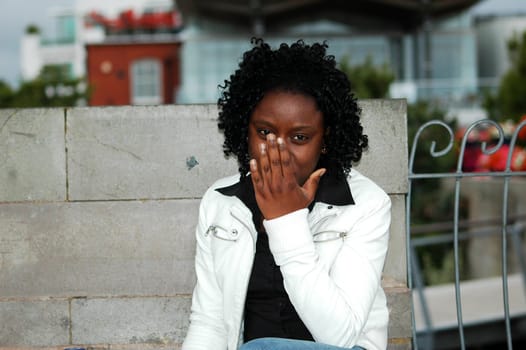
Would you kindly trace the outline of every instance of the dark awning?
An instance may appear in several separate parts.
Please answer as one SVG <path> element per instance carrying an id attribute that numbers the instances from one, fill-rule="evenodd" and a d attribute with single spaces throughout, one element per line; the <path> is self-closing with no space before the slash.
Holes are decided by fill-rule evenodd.
<path id="1" fill-rule="evenodd" d="M 325 18 L 362 28 L 369 22 L 369 26 L 378 28 L 378 24 L 386 29 L 393 29 L 407 31 L 416 29 L 426 17 L 437 18 L 453 14 L 466 9 L 480 1 L 481 0 L 178 0 L 178 4 L 184 15 L 193 15 L 220 21 L 225 21 L 246 26 L 248 31 L 253 27 L 255 22 L 259 21 L 270 31 L 287 23 L 307 20 Z"/>

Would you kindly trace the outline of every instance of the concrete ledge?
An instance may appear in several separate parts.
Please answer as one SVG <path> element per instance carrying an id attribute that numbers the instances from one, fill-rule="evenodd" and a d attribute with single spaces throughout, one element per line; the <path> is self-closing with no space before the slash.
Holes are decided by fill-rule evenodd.
<path id="1" fill-rule="evenodd" d="M 195 235 L 199 200 L 208 186 L 218 178 L 237 173 L 235 160 L 226 160 L 221 150 L 222 138 L 216 127 L 217 107 L 212 105 L 187 106 L 122 107 L 54 109 L 0 110 L 0 163 L 6 165 L 0 169 L 0 325 L 0 350 L 45 349 L 55 350 L 74 345 L 95 349 L 178 349 L 186 331 L 190 306 L 190 295 L 195 283 L 194 265 Z M 406 286 L 405 219 L 405 196 L 407 189 L 406 106 L 403 100 L 359 100 L 365 133 L 369 135 L 370 147 L 357 168 L 378 183 L 391 197 L 393 205 L 390 243 L 384 271 L 384 283 L 390 311 L 389 350 L 410 349 L 410 302 Z"/>
<path id="2" fill-rule="evenodd" d="M 476 280 L 462 281 L 460 285 L 462 312 L 462 323 L 467 327 L 472 325 L 504 320 L 503 281 L 501 276 Z M 458 325 L 456 305 L 455 284 L 450 283 L 427 287 L 423 291 L 433 330 L 456 329 Z M 524 286 L 523 275 L 519 273 L 510 275 L 507 280 L 508 290 L 508 305 L 510 317 L 526 317 L 526 290 Z M 424 309 L 417 289 L 413 293 L 416 331 L 423 332 L 429 329 L 424 317 Z"/>

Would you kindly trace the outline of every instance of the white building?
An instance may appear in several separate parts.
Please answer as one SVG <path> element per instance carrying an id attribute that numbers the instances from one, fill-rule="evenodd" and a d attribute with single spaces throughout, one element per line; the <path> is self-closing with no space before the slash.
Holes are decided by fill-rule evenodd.
<path id="1" fill-rule="evenodd" d="M 477 36 L 478 73 L 482 86 L 494 87 L 498 84 L 498 80 L 509 70 L 511 63 L 508 50 L 508 41 L 515 36 L 521 36 L 526 29 L 526 13 L 522 14 L 496 15 L 489 15 L 477 16 L 475 19 L 475 25 Z"/>
<path id="2" fill-rule="evenodd" d="M 21 59 L 21 74 L 22 80 L 30 80 L 36 78 L 44 66 L 49 65 L 58 66 L 65 70 L 72 77 L 83 77 L 86 73 L 85 60 L 86 62 L 85 43 L 102 42 L 105 37 L 104 30 L 99 27 L 86 27 L 84 17 L 91 11 L 95 10 L 110 18 L 118 15 L 121 10 L 131 9 L 139 13 L 147 8 L 160 6 L 171 7 L 175 3 L 171 0 L 75 0 L 74 6 L 70 7 L 51 8 L 49 13 L 56 25 L 56 32 L 53 38 L 44 37 L 46 33 L 32 34 L 25 33 L 21 41 L 20 53 Z"/>

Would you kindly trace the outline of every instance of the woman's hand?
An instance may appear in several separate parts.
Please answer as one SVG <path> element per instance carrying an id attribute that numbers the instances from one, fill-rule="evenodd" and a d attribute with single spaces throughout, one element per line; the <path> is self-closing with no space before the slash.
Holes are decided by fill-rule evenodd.
<path id="1" fill-rule="evenodd" d="M 321 176 L 325 173 L 325 169 L 318 169 L 312 173 L 302 186 L 298 182 L 295 175 L 293 160 L 284 142 L 281 138 L 276 138 L 275 134 L 268 134 L 265 142 L 261 143 L 259 148 L 260 154 L 258 160 L 254 159 L 250 159 L 250 164 L 251 176 L 254 188 L 257 203 L 265 219 L 272 219 L 306 207 L 313 201 Z"/>

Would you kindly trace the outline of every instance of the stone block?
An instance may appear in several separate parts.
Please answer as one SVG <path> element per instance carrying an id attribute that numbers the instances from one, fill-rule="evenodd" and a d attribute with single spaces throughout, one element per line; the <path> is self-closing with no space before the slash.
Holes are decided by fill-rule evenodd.
<path id="1" fill-rule="evenodd" d="M 226 160 L 223 156 L 222 149 L 223 136 L 217 130 L 217 109 L 215 105 L 177 105 L 175 106 L 95 108 L 76 108 L 67 111 L 67 135 L 69 182 L 69 195 L 72 200 L 82 200 L 148 198 L 152 199 L 200 197 L 209 185 L 218 178 L 238 172 L 235 159 Z M 363 112 L 364 128 L 370 139 L 370 146 L 357 168 L 377 182 L 389 193 L 405 193 L 407 189 L 406 105 L 404 100 L 367 100 L 359 102 Z"/>
<path id="2" fill-rule="evenodd" d="M 406 194 L 408 190 L 408 163 L 406 101 L 393 99 L 388 100 L 375 99 L 371 100 L 360 100 L 359 105 L 362 110 L 362 124 L 364 128 L 364 132 L 369 138 L 369 149 L 364 153 L 361 161 L 356 168 L 377 183 L 388 193 Z"/>
<path id="3" fill-rule="evenodd" d="M 237 172 L 237 163 L 233 160 L 225 160 L 222 151 L 222 137 L 217 130 L 216 122 L 217 112 L 215 107 L 210 105 L 178 105 L 176 106 L 96 108 L 77 108 L 68 110 L 67 121 L 68 164 L 69 174 L 69 195 L 72 200 L 135 199 L 191 198 L 201 197 L 206 189 L 217 179 Z"/>
<path id="4" fill-rule="evenodd" d="M 405 225 L 406 221 L 405 212 L 405 195 L 391 195 L 392 208 L 391 213 L 391 220 L 389 245 L 383 272 L 384 276 L 394 279 L 406 285 L 407 281 L 406 247 L 406 238 Z"/>
<path id="5" fill-rule="evenodd" d="M 187 330 L 190 307 L 190 296 L 173 297 L 127 298 L 98 298 L 74 299 L 71 306 L 72 322 L 72 343 L 77 344 L 97 344 L 101 343 L 118 344 L 141 344 L 146 343 L 163 345 L 169 343 L 181 343 Z"/>
<path id="6" fill-rule="evenodd" d="M 53 201 L 66 199 L 66 171 L 64 131 L 64 110 L 56 107 L 51 109 L 5 109 L 0 111 L 0 202 L 27 201 Z"/>
<path id="7" fill-rule="evenodd" d="M 41 300 L 37 301 L 0 301 L 0 347 L 33 346 L 51 346 L 69 343 L 69 329 L 70 325 L 69 316 L 69 302 L 66 300 Z"/>
<path id="8" fill-rule="evenodd" d="M 410 338 L 412 335 L 412 330 L 411 323 L 412 325 L 411 310 L 411 292 L 407 287 L 399 286 L 388 286 L 387 287 L 384 282 L 384 289 L 386 293 L 389 312 L 390 317 L 389 322 L 389 331 L 388 329 L 389 338 Z"/>
<path id="9" fill-rule="evenodd" d="M 198 200 L 167 200 L 163 201 L 132 201 L 16 204 L 2 205 L 0 212 L 0 297 L 124 295 L 172 295 L 178 293 L 190 293 L 195 283 L 194 262 L 195 246 L 194 231 L 197 220 Z"/>
<path id="10" fill-rule="evenodd" d="M 411 350 L 412 348 L 412 338 L 405 338 L 401 339 L 389 339 L 387 350 Z"/>

